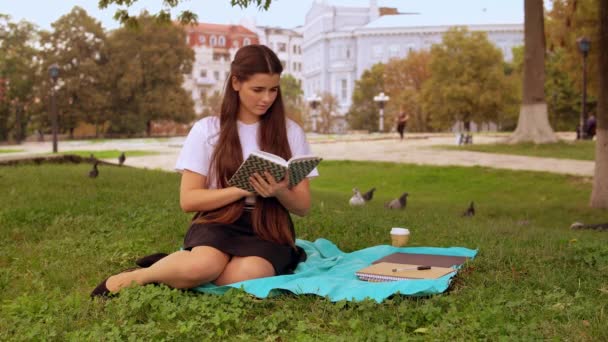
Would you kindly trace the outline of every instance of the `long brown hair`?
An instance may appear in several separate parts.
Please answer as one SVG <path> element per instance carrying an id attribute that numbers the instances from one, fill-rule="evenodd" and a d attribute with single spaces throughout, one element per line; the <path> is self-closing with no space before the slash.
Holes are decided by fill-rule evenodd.
<path id="1" fill-rule="evenodd" d="M 237 120 L 239 105 L 239 93 L 233 89 L 231 80 L 234 76 L 240 82 L 246 81 L 256 73 L 275 74 L 281 74 L 283 69 L 279 59 L 273 51 L 264 45 L 247 45 L 238 50 L 231 65 L 230 74 L 226 83 L 220 114 L 220 134 L 211 161 L 211 165 L 208 180 L 215 179 L 217 189 L 228 187 L 228 181 L 243 161 L 242 147 L 239 138 Z M 255 209 L 252 214 L 252 223 L 255 233 L 263 239 L 282 244 L 295 245 L 294 237 L 290 225 L 289 213 L 276 198 L 267 198 L 257 197 Z M 280 89 L 274 102 L 260 119 L 258 131 L 258 143 L 261 150 L 278 155 L 287 160 L 292 156 L 287 135 L 285 112 Z M 244 199 L 203 214 L 196 222 L 208 222 L 233 223 L 242 214 L 244 207 Z"/>

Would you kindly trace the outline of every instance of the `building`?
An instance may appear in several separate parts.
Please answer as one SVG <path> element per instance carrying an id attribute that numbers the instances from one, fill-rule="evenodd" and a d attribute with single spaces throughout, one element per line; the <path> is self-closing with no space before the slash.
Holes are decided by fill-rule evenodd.
<path id="1" fill-rule="evenodd" d="M 194 52 L 195 58 L 191 73 L 186 75 L 183 87 L 190 92 L 195 103 L 195 111 L 200 114 L 205 107 L 207 98 L 217 91 L 221 94 L 230 71 L 230 64 L 238 48 L 247 45 L 260 43 L 257 34 L 241 25 L 228 25 L 200 23 L 198 25 L 185 27 L 187 35 L 187 42 Z"/>
<path id="2" fill-rule="evenodd" d="M 455 26 L 465 26 L 471 31 L 482 31 L 487 32 L 489 40 L 498 46 L 507 60 L 511 59 L 511 48 L 523 45 L 523 23 L 490 24 L 486 18 L 473 18 L 467 23 L 434 23 L 432 17 L 414 13 L 400 14 L 393 8 L 378 8 L 376 0 L 371 0 L 369 7 L 356 7 L 332 6 L 325 1 L 313 3 L 305 18 L 302 47 L 303 53 L 303 88 L 305 98 L 327 92 L 335 96 L 340 106 L 334 115 L 333 132 L 344 132 L 348 127 L 344 116 L 351 104 L 351 96 L 354 90 L 355 82 L 368 69 L 373 65 L 380 62 L 386 63 L 392 58 L 404 58 L 412 50 L 428 49 L 434 44 L 441 42 L 443 33 Z"/>

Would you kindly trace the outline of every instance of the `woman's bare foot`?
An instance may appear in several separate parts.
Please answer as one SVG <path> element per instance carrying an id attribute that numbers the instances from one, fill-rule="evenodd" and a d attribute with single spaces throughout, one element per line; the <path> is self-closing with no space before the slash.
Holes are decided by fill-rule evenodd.
<path id="1" fill-rule="evenodd" d="M 140 284 L 136 281 L 139 272 L 143 270 L 139 269 L 136 269 L 134 270 L 124 271 L 124 272 L 111 276 L 106 280 L 106 286 L 109 291 L 113 293 L 118 291 L 123 288 L 131 286 L 133 282 Z"/>

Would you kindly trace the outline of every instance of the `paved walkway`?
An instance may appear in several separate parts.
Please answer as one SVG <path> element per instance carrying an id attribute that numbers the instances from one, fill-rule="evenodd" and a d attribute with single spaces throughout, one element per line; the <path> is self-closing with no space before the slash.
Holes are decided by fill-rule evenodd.
<path id="1" fill-rule="evenodd" d="M 395 138 L 396 134 L 383 134 L 336 136 L 328 136 L 311 134 L 309 138 L 313 152 L 327 160 L 381 161 L 433 165 L 479 166 L 518 170 L 542 171 L 583 176 L 594 176 L 594 162 L 565 159 L 545 158 L 438 149 L 435 145 L 455 145 L 455 137 L 451 134 L 408 134 L 406 139 L 402 141 Z M 88 150 L 138 150 L 153 151 L 160 154 L 136 157 L 127 156 L 126 164 L 131 166 L 172 171 L 185 137 L 177 137 L 165 139 L 122 139 L 97 142 L 85 141 L 59 141 L 59 151 Z M 23 158 L 51 151 L 52 147 L 51 142 L 28 142 L 18 146 L 0 147 L 0 149 L 22 149 L 24 152 L 0 154 L 0 160 Z M 484 144 L 500 142 L 506 136 L 498 135 L 475 135 L 474 144 Z M 559 134 L 562 139 L 573 140 L 571 133 Z"/>

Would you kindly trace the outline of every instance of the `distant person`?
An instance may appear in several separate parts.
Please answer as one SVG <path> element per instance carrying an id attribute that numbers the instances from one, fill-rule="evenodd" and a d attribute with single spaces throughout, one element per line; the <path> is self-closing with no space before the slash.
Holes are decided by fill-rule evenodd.
<path id="1" fill-rule="evenodd" d="M 588 139 L 592 140 L 596 134 L 596 129 L 597 123 L 595 115 L 592 113 L 587 120 L 585 130 L 586 128 L 586 139 Z"/>
<path id="2" fill-rule="evenodd" d="M 196 214 L 184 238 L 183 249 L 165 256 L 158 252 L 159 259 L 143 268 L 123 272 L 107 278 L 93 291 L 92 296 L 104 296 L 118 291 L 134 282 L 138 284 L 161 283 L 173 288 L 186 289 L 209 283 L 224 285 L 247 280 L 291 273 L 299 262 L 306 259 L 305 251 L 295 244 L 296 237 L 290 213 L 300 216 L 307 215 L 311 205 L 311 194 L 307 178 L 292 188 L 288 187 L 289 179 L 276 180 L 267 172 L 263 175 L 257 174 L 249 180 L 256 194 L 228 184 L 228 179 L 253 150 L 266 151 L 287 158 L 310 154 L 310 148 L 303 130 L 298 124 L 286 117 L 280 90 L 281 62 L 273 51 L 264 45 L 249 45 L 239 48 L 230 66 L 229 80 L 226 84 L 219 116 L 207 116 L 194 125 L 183 145 L 176 167 L 181 172 L 180 203 L 182 210 Z M 318 175 L 316 169 L 310 173 L 310 177 Z"/>
<path id="3" fill-rule="evenodd" d="M 407 114 L 402 110 L 401 111 L 397 118 L 397 130 L 399 134 L 401 141 L 404 137 L 404 133 L 406 128 L 407 122 L 409 119 L 409 115 Z"/>

